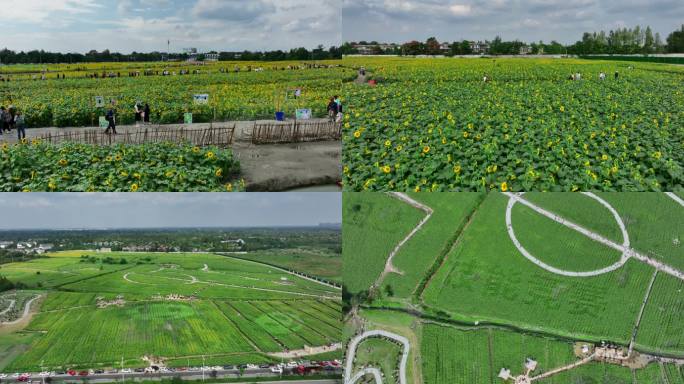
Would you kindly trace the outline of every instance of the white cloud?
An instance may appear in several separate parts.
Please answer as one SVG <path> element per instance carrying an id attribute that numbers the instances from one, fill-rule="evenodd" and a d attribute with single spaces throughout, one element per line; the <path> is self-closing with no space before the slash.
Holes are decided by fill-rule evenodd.
<path id="1" fill-rule="evenodd" d="M 62 12 L 72 15 L 79 15 L 93 13 L 102 7 L 96 0 L 2 0 L 2 15 L 5 22 L 9 20 L 24 22 L 40 23 L 48 19 L 54 12 Z"/>

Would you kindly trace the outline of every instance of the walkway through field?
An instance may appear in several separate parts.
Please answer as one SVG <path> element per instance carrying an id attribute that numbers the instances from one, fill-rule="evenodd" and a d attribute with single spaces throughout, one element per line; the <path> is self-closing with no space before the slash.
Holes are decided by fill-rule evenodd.
<path id="1" fill-rule="evenodd" d="M 373 374 L 376 384 L 382 384 L 382 373 L 376 368 L 366 368 L 357 372 L 352 377 L 353 364 L 355 359 L 355 355 L 359 343 L 366 339 L 375 337 L 391 339 L 400 343 L 403 345 L 402 355 L 399 367 L 399 384 L 406 384 L 406 369 L 410 348 L 410 344 L 408 339 L 402 336 L 383 330 L 375 330 L 362 333 L 351 340 L 349 344 L 347 356 L 345 361 L 344 384 L 353 384 L 357 382 L 367 374 Z"/>
<path id="2" fill-rule="evenodd" d="M 413 199 L 404 193 L 392 192 L 389 195 L 410 205 L 425 212 L 426 216 L 420 221 L 406 237 L 397 244 L 388 257 L 383 271 L 374 284 L 373 287 L 379 287 L 382 283 L 385 277 L 390 273 L 404 274 L 400 270 L 393 265 L 393 259 L 406 242 L 412 238 L 432 216 L 433 209 Z"/>
<path id="3" fill-rule="evenodd" d="M 36 300 L 43 296 L 39 294 L 34 297 L 26 302 L 23 313 L 22 314 L 18 319 L 8 322 L 4 322 L 0 323 L 0 325 L 12 325 L 17 324 L 23 321 L 27 318 L 29 317 L 30 311 L 30 307 L 35 300 Z"/>
<path id="4" fill-rule="evenodd" d="M 521 194 L 509 193 L 504 193 L 510 198 L 506 213 L 506 222 L 508 234 L 516 247 L 524 256 L 537 265 L 550 272 L 566 276 L 575 277 L 581 277 L 596 276 L 613 271 L 621 267 L 631 258 L 641 261 L 653 267 L 657 270 L 668 274 L 678 278 L 684 281 L 684 272 L 636 251 L 629 246 L 629 238 L 623 222 L 620 218 L 618 222 L 625 240 L 623 244 L 618 244 L 613 241 L 544 209 L 524 199 Z M 618 262 L 605 268 L 593 271 L 583 272 L 577 272 L 564 270 L 553 267 L 544 263 L 532 255 L 520 244 L 515 235 L 512 225 L 512 208 L 516 203 L 520 203 L 530 208 L 538 213 L 582 234 L 597 242 L 614 249 L 622 252 L 622 257 Z M 586 195 L 594 198 L 600 201 L 604 201 L 591 193 L 584 193 Z M 611 206 L 609 209 L 619 218 L 620 217 Z"/>
<path id="5" fill-rule="evenodd" d="M 16 300 L 12 299 L 13 300 L 10 300 L 9 306 L 7 308 L 0 312 L 0 316 L 5 314 L 11 310 L 14 306 L 16 304 Z"/>

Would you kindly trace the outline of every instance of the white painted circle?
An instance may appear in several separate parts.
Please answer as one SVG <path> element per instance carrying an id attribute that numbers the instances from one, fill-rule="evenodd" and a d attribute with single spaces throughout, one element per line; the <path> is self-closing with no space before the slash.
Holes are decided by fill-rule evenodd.
<path id="1" fill-rule="evenodd" d="M 611 272 L 618 269 L 624 265 L 631 256 L 629 251 L 630 241 L 625 225 L 623 221 L 616 210 L 607 202 L 593 193 L 585 192 L 583 194 L 597 201 L 609 210 L 615 219 L 622 233 L 624 250 L 619 261 L 607 267 L 598 270 L 577 272 L 564 270 L 551 266 L 538 259 L 524 248 L 517 238 L 512 225 L 512 208 L 518 201 L 512 196 L 509 197 L 506 213 L 506 225 L 509 236 L 518 250 L 529 260 L 538 266 L 550 272 L 564 276 L 575 277 L 583 277 L 596 276 Z M 519 196 L 525 194 L 519 192 Z"/>

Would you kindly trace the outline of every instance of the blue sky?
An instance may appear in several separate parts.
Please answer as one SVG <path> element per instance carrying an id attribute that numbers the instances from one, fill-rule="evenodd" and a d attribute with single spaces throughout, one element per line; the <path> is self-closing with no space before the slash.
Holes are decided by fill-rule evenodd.
<path id="1" fill-rule="evenodd" d="M 184 48 L 195 47 L 201 50 L 265 50 L 280 49 L 287 50 L 301 46 L 312 48 L 320 44 L 326 46 L 341 45 L 341 2 L 337 0 L 0 0 L 3 30 L 0 36 L 0 47 L 18 50 L 44 49 L 50 51 L 73 52 L 86 52 L 92 49 L 100 51 L 106 49 L 127 53 L 134 51 L 165 51 L 170 38 L 172 51 L 180 51 Z"/>
<path id="2" fill-rule="evenodd" d="M 341 193 L 321 192 L 302 192 L 298 193 L 127 193 L 61 193 L 57 194 L 37 193 L 32 194 L 10 193 L 0 193 L 0 230 L 23 229 L 104 228 L 195 227 L 307 226 L 322 223 L 340 223 L 342 212 Z"/>
<path id="3" fill-rule="evenodd" d="M 667 35 L 684 24 L 684 0 L 343 0 L 343 40 L 348 41 L 372 40 L 401 43 L 412 40 L 424 41 L 434 35 L 439 41 L 474 40 L 492 40 L 497 34 L 508 40 L 518 39 L 529 42 L 542 40 L 548 42 L 554 39 L 563 43 L 573 43 L 581 38 L 583 32 L 605 30 L 634 26 L 638 24 L 644 27 L 650 24 L 654 32 L 659 32 L 664 42 Z"/>

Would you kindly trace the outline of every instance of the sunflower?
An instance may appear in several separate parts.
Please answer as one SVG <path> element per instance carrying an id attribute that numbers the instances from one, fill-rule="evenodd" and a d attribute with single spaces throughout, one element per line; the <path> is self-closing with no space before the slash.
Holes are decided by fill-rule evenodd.
<path id="1" fill-rule="evenodd" d="M 133 192 L 137 192 L 139 188 L 138 184 L 132 184 L 130 189 L 132 193 Z"/>
<path id="2" fill-rule="evenodd" d="M 220 168 L 215 171 L 215 176 L 218 177 L 222 177 L 223 171 L 222 173 L 222 168 L 221 170 Z"/>
<path id="3" fill-rule="evenodd" d="M 139 173 L 135 173 L 134 172 L 133 177 L 139 180 L 141 179 L 141 175 Z"/>
<path id="4" fill-rule="evenodd" d="M 233 187 L 232 183 L 229 183 L 225 185 L 226 190 L 227 192 L 231 192 L 233 191 Z"/>
<path id="5" fill-rule="evenodd" d="M 391 167 L 386 165 L 387 166 L 382 167 L 382 171 L 386 174 L 389 174 L 391 171 Z"/>
<path id="6" fill-rule="evenodd" d="M 200 152 L 200 148 L 196 146 L 192 148 L 192 152 L 194 153 L 198 153 Z"/>
<path id="7" fill-rule="evenodd" d="M 122 160 L 122 156 L 119 154 L 118 153 L 115 157 L 115 159 L 117 162 Z"/>
<path id="8" fill-rule="evenodd" d="M 509 188 L 507 182 L 503 182 L 501 185 L 501 191 L 503 192 L 507 192 Z"/>
<path id="9" fill-rule="evenodd" d="M 392 144 L 390 140 L 386 140 L 385 142 L 385 146 L 387 147 L 391 147 Z"/>
<path id="10" fill-rule="evenodd" d="M 423 153 L 427 154 L 428 153 L 429 153 L 431 148 L 429 147 L 431 146 L 425 146 L 423 149 Z"/>
<path id="11" fill-rule="evenodd" d="M 59 165 L 62 166 L 66 166 L 68 163 L 69 162 L 65 159 L 60 159 L 59 161 Z"/>
<path id="12" fill-rule="evenodd" d="M 358 131 L 355 131 L 353 135 L 354 135 L 355 138 L 360 138 L 361 134 L 361 132 L 357 130 Z"/>
<path id="13" fill-rule="evenodd" d="M 209 151 L 208 153 L 207 151 L 206 157 L 209 159 L 213 159 L 215 158 L 215 154 L 211 151 Z"/>
<path id="14" fill-rule="evenodd" d="M 457 165 L 453 167 L 453 170 L 455 174 L 460 174 L 462 170 L 462 169 L 460 165 Z"/>
<path id="15" fill-rule="evenodd" d="M 56 185 L 54 182 L 50 181 L 48 184 L 49 189 L 51 190 L 55 190 L 57 186 Z"/>

